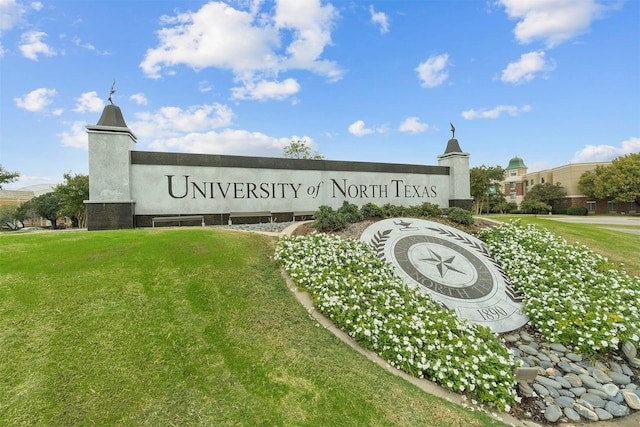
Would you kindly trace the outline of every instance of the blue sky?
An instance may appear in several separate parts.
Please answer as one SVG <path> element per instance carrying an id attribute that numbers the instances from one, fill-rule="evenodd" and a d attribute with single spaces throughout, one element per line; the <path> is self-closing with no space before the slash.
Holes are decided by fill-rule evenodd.
<path id="1" fill-rule="evenodd" d="M 4 188 L 13 189 L 35 184 L 60 183 L 65 172 L 88 174 L 86 124 L 97 124 L 115 78 L 114 103 L 121 108 L 128 126 L 137 135 L 137 150 L 206 153 L 281 157 L 283 145 L 302 138 L 327 159 L 435 165 L 451 136 L 449 122 L 453 123 L 462 150 L 470 153 L 471 166 L 506 166 L 512 156 L 521 156 L 531 172 L 575 162 L 603 161 L 640 150 L 640 0 L 515 0 L 333 1 L 299 0 L 259 1 L 138 0 L 52 1 L 0 0 L 0 165 L 21 174 L 20 180 Z"/>

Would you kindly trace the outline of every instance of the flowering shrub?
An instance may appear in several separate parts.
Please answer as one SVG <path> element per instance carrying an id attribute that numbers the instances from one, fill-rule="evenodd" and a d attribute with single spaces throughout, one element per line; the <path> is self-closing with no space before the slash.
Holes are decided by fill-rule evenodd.
<path id="1" fill-rule="evenodd" d="M 501 263 L 515 287 L 525 295 L 525 312 L 529 315 L 530 323 L 550 341 L 561 343 L 583 353 L 591 354 L 615 351 L 622 341 L 631 340 L 637 345 L 640 340 L 640 277 L 632 277 L 615 268 L 603 257 L 594 253 L 584 246 L 571 245 L 554 234 L 531 225 L 523 226 L 518 222 L 510 222 L 494 228 L 482 230 L 477 236 L 489 245 L 492 253 Z"/>
<path id="2" fill-rule="evenodd" d="M 455 392 L 468 393 L 503 410 L 508 410 L 517 399 L 515 378 L 513 372 L 517 364 L 502 342 L 487 328 L 469 323 L 432 301 L 430 297 L 406 286 L 401 278 L 394 276 L 392 266 L 380 260 L 367 244 L 324 234 L 313 234 L 306 236 L 280 238 L 274 258 L 281 264 L 298 286 L 311 293 L 317 308 L 364 347 L 376 352 L 391 365 L 420 378 L 428 378 Z"/>

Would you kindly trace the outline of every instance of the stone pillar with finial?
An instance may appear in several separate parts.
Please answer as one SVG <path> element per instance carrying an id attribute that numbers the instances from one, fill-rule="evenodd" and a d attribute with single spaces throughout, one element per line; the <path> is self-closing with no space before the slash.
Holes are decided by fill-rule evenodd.
<path id="1" fill-rule="evenodd" d="M 87 209 L 87 229 L 92 230 L 121 229 L 134 228 L 134 210 L 135 204 L 132 199 L 131 178 L 131 157 L 130 152 L 134 149 L 136 137 L 127 126 L 120 108 L 113 104 L 112 96 L 115 91 L 113 85 L 108 99 L 110 104 L 105 107 L 97 124 L 86 126 L 88 135 L 89 169 L 89 200 L 85 201 Z"/>
<path id="2" fill-rule="evenodd" d="M 449 195 L 449 207 L 458 207 L 471 210 L 473 201 L 470 194 L 470 175 L 469 162 L 470 154 L 462 152 L 458 141 L 455 137 L 455 127 L 450 123 L 451 127 L 452 137 L 448 142 L 444 153 L 438 156 L 438 165 L 449 167 L 450 190 Z"/>

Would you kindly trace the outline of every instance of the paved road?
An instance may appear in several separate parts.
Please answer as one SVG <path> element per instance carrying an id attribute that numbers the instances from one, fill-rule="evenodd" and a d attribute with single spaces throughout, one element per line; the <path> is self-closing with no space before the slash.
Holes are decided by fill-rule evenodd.
<path id="1" fill-rule="evenodd" d="M 600 216 L 571 216 L 553 215 L 543 216 L 546 218 L 562 222 L 582 223 L 593 224 L 617 225 L 640 226 L 640 216 L 626 216 L 622 215 Z"/>

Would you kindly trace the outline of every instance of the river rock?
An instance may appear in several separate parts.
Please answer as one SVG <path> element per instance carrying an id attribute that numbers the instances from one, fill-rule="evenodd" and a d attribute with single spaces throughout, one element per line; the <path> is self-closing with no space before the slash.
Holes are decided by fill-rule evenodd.
<path id="1" fill-rule="evenodd" d="M 604 408 L 606 403 L 604 399 L 603 399 L 599 396 L 590 392 L 588 392 L 584 394 L 579 398 L 589 403 L 595 408 Z"/>
<path id="2" fill-rule="evenodd" d="M 630 411 L 626 406 L 615 403 L 616 402 L 608 401 L 605 406 L 605 410 L 610 413 L 615 417 L 622 417 L 627 415 L 631 412 Z"/>
<path id="3" fill-rule="evenodd" d="M 579 376 L 573 373 L 568 373 L 570 374 L 566 374 L 563 378 L 573 387 L 580 387 L 584 384 L 583 383 Z"/>
<path id="4" fill-rule="evenodd" d="M 546 420 L 552 423 L 554 423 L 562 416 L 563 412 L 561 408 L 555 405 L 551 405 L 546 408 L 546 409 L 544 413 L 544 416 Z"/>
<path id="5" fill-rule="evenodd" d="M 624 398 L 627 405 L 632 409 L 636 410 L 640 410 L 640 398 L 637 394 L 630 390 L 622 390 L 622 394 Z"/>
<path id="6" fill-rule="evenodd" d="M 575 402 L 573 398 L 565 396 L 561 396 L 557 398 L 556 397 L 555 402 L 559 407 L 563 408 L 572 407 Z"/>
<path id="7" fill-rule="evenodd" d="M 582 360 L 582 356 L 578 354 L 572 353 L 568 353 L 564 356 L 568 359 L 574 362 L 578 362 Z"/>
<path id="8" fill-rule="evenodd" d="M 602 390 L 602 385 L 599 383 L 592 377 L 586 374 L 580 374 L 579 376 L 583 383 L 586 388 L 591 389 L 595 389 Z"/>
<path id="9" fill-rule="evenodd" d="M 619 391 L 619 387 L 612 383 L 607 384 L 603 385 L 603 390 L 609 397 L 613 397 L 617 395 Z"/>
<path id="10" fill-rule="evenodd" d="M 543 385 L 548 388 L 562 389 L 562 385 L 557 381 L 553 379 L 546 377 L 538 375 L 537 377 L 536 375 L 535 381 Z"/>
<path id="11" fill-rule="evenodd" d="M 575 422 L 580 421 L 580 417 L 578 413 L 572 408 L 564 408 L 563 412 L 568 419 Z"/>
<path id="12" fill-rule="evenodd" d="M 604 384 L 612 382 L 612 379 L 600 369 L 598 368 L 594 368 L 592 374 L 593 378 L 595 378 L 599 383 Z"/>
<path id="13" fill-rule="evenodd" d="M 567 352 L 567 348 L 562 344 L 558 343 L 554 343 L 550 344 L 549 348 L 557 352 L 561 353 L 565 353 Z"/>
<path id="14" fill-rule="evenodd" d="M 571 388 L 570 391 L 575 395 L 579 397 L 580 396 L 585 393 L 586 393 L 586 388 L 582 387 L 574 387 L 576 388 Z"/>
<path id="15" fill-rule="evenodd" d="M 533 385 L 533 389 L 541 396 L 545 397 L 549 395 L 549 390 L 545 387 L 542 385 L 538 383 L 534 383 Z"/>
<path id="16" fill-rule="evenodd" d="M 611 382 L 612 382 L 617 385 L 625 385 L 630 383 L 631 381 L 630 377 L 624 374 L 612 371 L 609 372 L 609 377 L 611 378 Z"/>
<path id="17" fill-rule="evenodd" d="M 613 418 L 613 415 L 604 409 L 597 407 L 599 408 L 595 408 L 595 412 L 600 420 L 603 421 L 609 420 Z"/>
<path id="18" fill-rule="evenodd" d="M 582 417 L 587 419 L 591 421 L 597 421 L 599 420 L 598 416 L 595 412 L 595 411 L 590 409 L 585 406 L 578 403 L 575 403 L 573 407 L 574 410 Z"/>

